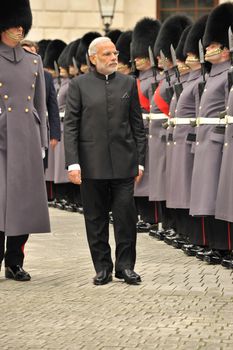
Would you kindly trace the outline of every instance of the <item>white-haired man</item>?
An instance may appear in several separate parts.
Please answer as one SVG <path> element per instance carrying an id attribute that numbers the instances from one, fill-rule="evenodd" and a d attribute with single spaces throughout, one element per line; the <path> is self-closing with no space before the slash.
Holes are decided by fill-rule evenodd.
<path id="1" fill-rule="evenodd" d="M 65 141 L 66 162 L 68 167 L 70 181 L 77 184 L 81 184 L 81 189 L 88 242 L 96 274 L 93 281 L 95 285 L 106 284 L 112 280 L 113 263 L 111 256 L 111 249 L 109 243 L 109 207 L 113 211 L 116 248 L 115 277 L 124 279 L 126 283 L 135 284 L 141 282 L 140 276 L 133 271 L 136 259 L 136 213 L 133 196 L 134 180 L 139 181 L 143 173 L 145 146 L 146 141 L 135 79 L 117 72 L 118 52 L 110 39 L 105 37 L 101 37 L 92 41 L 89 47 L 89 58 L 95 69 L 87 74 L 73 79 L 70 85 L 67 98 L 64 135 Z"/>

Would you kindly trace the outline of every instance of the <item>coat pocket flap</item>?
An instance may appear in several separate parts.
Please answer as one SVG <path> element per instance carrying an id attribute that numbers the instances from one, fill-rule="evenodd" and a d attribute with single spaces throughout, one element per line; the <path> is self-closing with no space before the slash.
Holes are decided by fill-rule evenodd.
<path id="1" fill-rule="evenodd" d="M 210 140 L 214 142 L 221 143 L 219 144 L 224 144 L 224 141 L 225 135 L 223 134 L 212 132 L 210 134 Z"/>

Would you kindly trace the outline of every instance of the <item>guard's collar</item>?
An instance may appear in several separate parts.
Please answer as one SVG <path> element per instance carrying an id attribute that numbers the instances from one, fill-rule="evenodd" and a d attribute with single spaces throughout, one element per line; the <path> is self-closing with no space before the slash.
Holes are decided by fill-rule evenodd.
<path id="1" fill-rule="evenodd" d="M 1 56 L 12 62 L 18 62 L 22 60 L 25 55 L 25 51 L 24 50 L 19 43 L 15 48 L 13 48 L 7 45 L 2 42 L 0 42 L 0 56 Z"/>

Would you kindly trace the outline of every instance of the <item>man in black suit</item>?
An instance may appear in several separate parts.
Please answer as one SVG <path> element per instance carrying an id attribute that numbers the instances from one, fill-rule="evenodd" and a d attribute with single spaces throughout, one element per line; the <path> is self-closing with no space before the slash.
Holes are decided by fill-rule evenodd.
<path id="1" fill-rule="evenodd" d="M 96 69 L 86 74 L 72 79 L 68 92 L 64 130 L 66 163 L 68 167 L 70 181 L 77 184 L 81 184 L 81 190 L 88 241 L 94 266 L 97 273 L 93 281 L 95 285 L 106 284 L 112 280 L 113 263 L 111 256 L 111 249 L 109 243 L 109 208 L 111 207 L 114 219 L 114 228 L 116 247 L 115 276 L 130 284 L 136 284 L 142 281 L 140 276 L 134 272 L 134 268 L 136 257 L 136 223 L 137 219 L 133 195 L 134 181 L 139 181 L 143 174 L 144 158 L 146 141 L 135 78 L 117 72 L 118 53 L 115 46 L 109 38 L 101 37 L 92 41 L 89 47 L 90 60 Z"/>

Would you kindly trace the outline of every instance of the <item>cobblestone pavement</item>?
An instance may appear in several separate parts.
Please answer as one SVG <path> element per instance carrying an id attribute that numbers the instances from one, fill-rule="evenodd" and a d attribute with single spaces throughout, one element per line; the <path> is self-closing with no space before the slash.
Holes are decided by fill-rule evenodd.
<path id="1" fill-rule="evenodd" d="M 76 213 L 68 213 L 51 208 L 52 234 L 32 235 L 26 247 L 25 269 L 31 273 L 33 280 L 25 283 L 5 280 L 3 268 L 0 277 L 0 350 L 35 350 L 40 349 L 53 350 L 126 350 L 135 349 L 152 350 L 156 349 L 177 350 L 233 350 L 233 272 L 218 266 L 210 266 L 191 257 L 187 257 L 181 252 L 144 234 L 138 235 L 138 257 L 136 271 L 142 275 L 143 283 L 139 286 L 130 286 L 116 279 L 110 284 L 103 286 L 93 286 L 92 281 L 94 273 L 86 241 L 83 216 Z"/>

